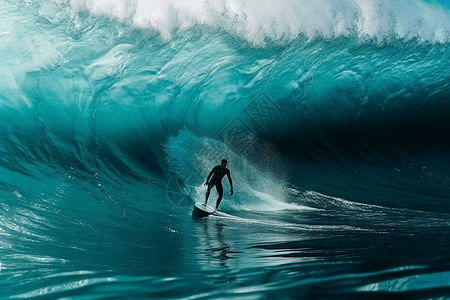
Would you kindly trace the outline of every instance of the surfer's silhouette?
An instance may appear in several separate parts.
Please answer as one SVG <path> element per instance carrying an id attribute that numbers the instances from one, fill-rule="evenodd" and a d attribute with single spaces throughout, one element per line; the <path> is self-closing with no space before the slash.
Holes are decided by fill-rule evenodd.
<path id="1" fill-rule="evenodd" d="M 219 196 L 216 203 L 216 208 L 217 210 L 222 200 L 223 195 L 223 191 L 222 180 L 225 175 L 227 175 L 231 189 L 231 195 L 233 195 L 233 186 L 231 177 L 230 172 L 228 168 L 226 168 L 227 163 L 227 159 L 222 159 L 221 164 L 214 167 L 209 174 L 205 183 L 208 187 L 206 194 L 204 205 L 206 205 L 210 194 L 211 189 L 215 186 Z"/>

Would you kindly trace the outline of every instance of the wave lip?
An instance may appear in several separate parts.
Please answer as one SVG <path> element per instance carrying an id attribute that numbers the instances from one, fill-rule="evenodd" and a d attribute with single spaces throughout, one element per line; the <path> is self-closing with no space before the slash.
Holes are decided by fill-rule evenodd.
<path id="1" fill-rule="evenodd" d="M 284 44 L 291 42 L 302 35 L 310 39 L 323 38 L 330 39 L 343 37 L 356 36 L 363 40 L 372 39 L 379 43 L 388 42 L 396 39 L 409 40 L 417 39 L 422 42 L 437 43 L 447 43 L 450 39 L 450 17 L 444 10 L 417 0 L 408 1 L 390 0 L 374 0 L 370 1 L 358 0 L 335 1 L 331 0 L 301 1 L 286 0 L 273 2 L 268 0 L 257 1 L 253 0 L 219 0 L 211 1 L 205 0 L 187 1 L 170 0 L 166 1 L 156 0 L 64 0 L 71 3 L 73 11 L 87 11 L 96 16 L 104 16 L 127 23 L 136 28 L 145 29 L 158 34 L 165 40 L 170 40 L 175 33 L 198 26 L 205 26 L 215 29 L 220 29 L 234 34 L 255 45 L 263 45 L 268 41 Z"/>

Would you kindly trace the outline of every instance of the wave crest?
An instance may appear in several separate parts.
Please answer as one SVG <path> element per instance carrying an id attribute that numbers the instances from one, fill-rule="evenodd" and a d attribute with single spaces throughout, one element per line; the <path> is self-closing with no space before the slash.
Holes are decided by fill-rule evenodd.
<path id="1" fill-rule="evenodd" d="M 289 43 L 301 36 L 311 39 L 322 38 L 330 39 L 343 37 L 356 36 L 363 40 L 375 40 L 379 43 L 389 42 L 396 39 L 435 43 L 447 43 L 450 39 L 450 17 L 444 10 L 419 1 L 377 0 L 368 1 L 358 0 L 335 1 L 331 0 L 307 0 L 299 1 L 287 0 L 274 2 L 269 0 L 197 0 L 191 1 L 163 0 L 61 0 L 70 3 L 74 11 L 87 11 L 96 16 L 105 16 L 127 23 L 136 28 L 148 30 L 160 35 L 165 41 L 170 40 L 175 33 L 197 26 L 205 26 L 215 29 L 221 29 L 234 34 L 255 45 L 261 46 L 270 41 L 282 44 Z"/>

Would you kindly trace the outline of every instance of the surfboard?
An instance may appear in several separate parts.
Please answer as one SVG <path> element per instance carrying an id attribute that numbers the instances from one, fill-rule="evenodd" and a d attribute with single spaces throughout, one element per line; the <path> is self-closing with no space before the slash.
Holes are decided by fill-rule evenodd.
<path id="1" fill-rule="evenodd" d="M 200 217 L 205 217 L 213 213 L 214 213 L 215 209 L 211 207 L 206 205 L 206 206 L 201 203 L 195 203 L 194 209 L 192 215 L 193 217 L 202 218 Z"/>

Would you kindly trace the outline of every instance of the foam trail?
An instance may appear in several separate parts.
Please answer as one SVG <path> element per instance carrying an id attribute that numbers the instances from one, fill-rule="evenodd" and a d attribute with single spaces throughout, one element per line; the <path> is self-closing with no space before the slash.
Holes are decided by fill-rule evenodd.
<path id="1" fill-rule="evenodd" d="M 128 23 L 136 28 L 146 29 L 161 35 L 164 40 L 170 40 L 175 33 L 197 26 L 205 26 L 215 29 L 224 30 L 240 37 L 255 45 L 263 45 L 268 41 L 284 44 L 291 42 L 300 36 L 304 36 L 308 39 L 325 38 L 330 39 L 344 37 L 356 36 L 363 40 L 371 39 L 381 43 L 398 39 L 434 43 L 447 43 L 450 39 L 450 16 L 443 10 L 417 0 L 406 1 L 394 0 L 346 0 L 342 1 L 326 0 L 305 0 L 301 1 L 287 0 L 280 1 L 260 0 L 197 0 L 191 1 L 169 0 L 62 0 L 62 2 L 69 2 L 75 12 L 82 10 L 87 11 L 96 16 L 104 16 Z"/>

